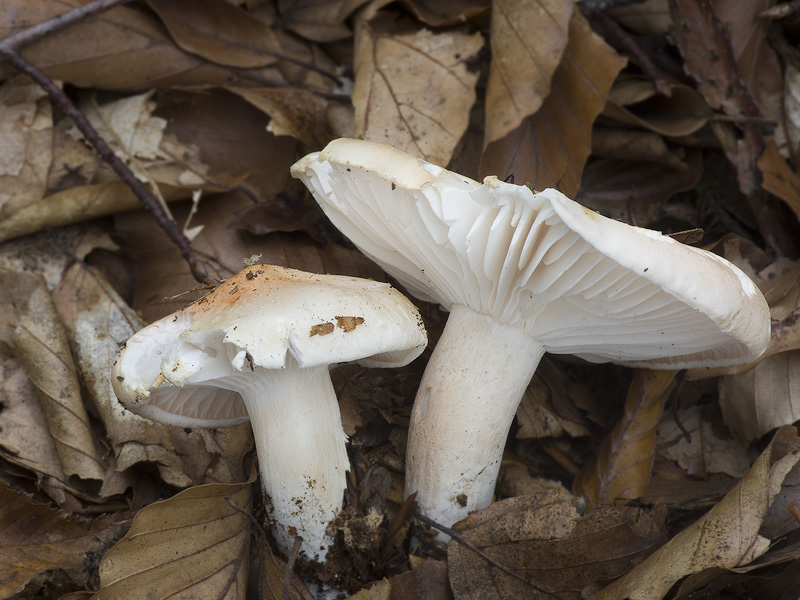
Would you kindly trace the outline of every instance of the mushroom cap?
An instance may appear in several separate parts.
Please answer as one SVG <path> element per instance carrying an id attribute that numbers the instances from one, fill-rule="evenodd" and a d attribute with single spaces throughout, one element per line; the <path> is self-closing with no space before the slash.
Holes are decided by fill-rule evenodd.
<path id="1" fill-rule="evenodd" d="M 428 341 L 420 315 L 412 303 L 389 284 L 345 276 L 313 274 L 277 266 L 257 265 L 247 268 L 219 285 L 210 294 L 135 333 L 126 343 L 114 366 L 112 379 L 117 397 L 131 410 L 143 416 L 172 425 L 199 427 L 222 427 L 244 422 L 249 418 L 238 391 L 248 386 L 245 376 L 263 369 L 290 369 L 354 362 L 371 367 L 394 367 L 406 365 L 420 354 Z"/>
<path id="2" fill-rule="evenodd" d="M 734 364 L 754 359 L 764 351 L 770 336 L 769 309 L 760 291 L 736 266 L 709 252 L 684 245 L 660 233 L 604 218 L 550 188 L 540 193 L 487 176 L 482 184 L 379 143 L 360 140 L 342 139 L 331 142 L 322 152 L 310 154 L 293 165 L 291 174 L 304 182 L 337 228 L 418 298 L 439 303 L 446 309 L 460 304 L 523 331 L 543 344 L 548 352 L 574 354 L 594 362 L 612 361 L 625 365 L 667 369 Z"/>

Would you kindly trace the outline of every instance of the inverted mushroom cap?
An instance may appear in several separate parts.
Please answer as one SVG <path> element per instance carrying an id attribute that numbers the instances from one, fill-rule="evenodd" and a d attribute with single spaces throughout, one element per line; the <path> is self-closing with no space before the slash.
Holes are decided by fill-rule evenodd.
<path id="1" fill-rule="evenodd" d="M 768 306 L 759 290 L 737 267 L 712 253 L 684 245 L 657 232 L 631 226 L 602 217 L 551 189 L 539 193 L 488 176 L 482 184 L 378 143 L 343 138 L 330 143 L 322 152 L 308 155 L 292 167 L 292 175 L 304 181 L 335 226 L 419 299 L 436 302 L 448 309 L 459 304 L 521 330 L 544 345 L 548 352 L 576 354 L 594 362 L 611 361 L 627 365 L 669 369 L 734 364 L 754 359 L 765 350 L 770 335 Z"/>
<path id="2" fill-rule="evenodd" d="M 425 330 L 416 308 L 407 299 L 388 284 L 351 277 L 313 274 L 271 265 L 254 265 L 228 279 L 207 296 L 141 330 L 130 339 L 115 366 L 112 379 L 117 396 L 127 407 L 141 415 L 167 424 L 195 427 L 221 427 L 247 421 L 248 415 L 237 391 L 244 385 L 240 378 L 260 367 L 267 369 L 284 369 L 291 363 L 302 368 L 356 361 L 365 366 L 390 367 L 406 365 L 421 353 L 426 343 Z"/>

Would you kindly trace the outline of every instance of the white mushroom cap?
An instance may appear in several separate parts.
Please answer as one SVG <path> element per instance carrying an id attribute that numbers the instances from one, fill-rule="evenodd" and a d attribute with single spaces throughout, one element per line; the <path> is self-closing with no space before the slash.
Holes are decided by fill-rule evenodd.
<path id="1" fill-rule="evenodd" d="M 114 366 L 112 379 L 116 394 L 125 406 L 139 414 L 169 425 L 200 427 L 221 427 L 251 420 L 258 453 L 262 483 L 269 497 L 268 512 L 277 523 L 273 529 L 279 548 L 288 552 L 293 542 L 293 530 L 304 538 L 302 549 L 309 557 L 323 559 L 332 541 L 325 528 L 341 509 L 349 464 L 338 406 L 328 372 L 329 366 L 354 361 L 367 366 L 401 367 L 416 358 L 426 346 L 426 332 L 415 306 L 388 284 L 350 277 L 312 274 L 276 266 L 260 265 L 249 267 L 220 285 L 209 295 L 136 333 L 126 344 Z"/>
<path id="2" fill-rule="evenodd" d="M 761 292 L 738 268 L 715 254 L 681 244 L 655 231 L 634 227 L 600 216 L 550 188 L 540 193 L 487 176 L 483 185 L 382 144 L 361 140 L 341 139 L 330 143 L 322 152 L 309 155 L 294 165 L 291 172 L 309 187 L 332 222 L 362 250 L 420 299 L 438 303 L 447 309 L 462 304 L 481 314 L 492 315 L 498 322 L 523 329 L 550 352 L 576 354 L 594 362 L 612 361 L 627 365 L 674 369 L 735 364 L 751 360 L 762 353 L 769 338 L 769 313 Z"/>
<path id="3" fill-rule="evenodd" d="M 520 399 L 544 351 L 576 354 L 589 360 L 665 369 L 727 365 L 753 360 L 764 351 L 770 336 L 769 309 L 759 290 L 738 268 L 714 254 L 684 245 L 658 233 L 603 218 L 551 189 L 539 193 L 488 176 L 482 184 L 381 144 L 343 138 L 295 163 L 291 174 L 305 183 L 335 226 L 418 298 L 439 303 L 451 313 L 420 384 L 411 419 L 407 457 L 406 494 L 416 491 L 421 511 L 447 526 L 490 503 L 505 441 Z"/>

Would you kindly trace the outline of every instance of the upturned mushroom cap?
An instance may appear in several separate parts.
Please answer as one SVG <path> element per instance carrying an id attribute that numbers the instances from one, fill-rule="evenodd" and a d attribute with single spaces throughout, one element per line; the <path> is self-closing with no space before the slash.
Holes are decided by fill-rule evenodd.
<path id="1" fill-rule="evenodd" d="M 228 389 L 231 377 L 248 377 L 255 368 L 283 369 L 291 356 L 300 368 L 354 362 L 371 367 L 396 367 L 408 364 L 422 352 L 427 341 L 424 326 L 415 307 L 389 284 L 345 276 L 318 275 L 272 265 L 254 265 L 230 278 L 205 297 L 141 330 L 130 339 L 115 366 L 112 379 L 117 396 L 131 411 L 166 424 L 188 427 L 224 427 L 247 421 L 248 415 L 238 393 Z"/>
<path id="2" fill-rule="evenodd" d="M 754 359 L 763 352 L 769 339 L 769 309 L 759 290 L 736 266 L 709 252 L 684 245 L 655 231 L 634 227 L 600 216 L 550 188 L 540 193 L 487 176 L 482 184 L 384 145 L 362 140 L 340 139 L 332 142 L 321 152 L 308 155 L 292 167 L 292 175 L 304 181 L 335 226 L 418 298 L 438 303 L 448 310 L 459 304 L 528 333 L 550 352 L 575 354 L 593 362 L 612 361 L 625 365 L 667 369 L 734 364 Z"/>

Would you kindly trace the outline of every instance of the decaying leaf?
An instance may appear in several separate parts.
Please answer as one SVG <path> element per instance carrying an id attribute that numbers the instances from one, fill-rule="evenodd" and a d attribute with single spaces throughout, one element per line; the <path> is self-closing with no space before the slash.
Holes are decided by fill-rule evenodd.
<path id="1" fill-rule="evenodd" d="M 486 96 L 486 123 L 484 146 L 503 137 L 521 125 L 522 121 L 537 111 L 551 90 L 551 80 L 567 45 L 569 24 L 573 9 L 573 2 L 560 0 L 538 0 L 534 2 L 523 0 L 494 0 L 492 4 L 491 38 L 492 58 Z"/>
<path id="2" fill-rule="evenodd" d="M 468 124 L 470 110 L 475 101 L 475 88 L 479 74 L 468 72 L 465 62 L 484 45 L 479 33 L 471 35 L 457 31 L 433 32 L 429 30 L 411 28 L 398 22 L 391 14 L 379 13 L 370 20 L 362 17 L 357 21 L 355 55 L 355 81 L 352 98 L 355 109 L 354 136 L 388 144 L 438 165 L 447 165 Z"/>
<path id="3" fill-rule="evenodd" d="M 551 82 L 551 91 L 535 114 L 523 120 L 522 125 L 498 141 L 488 144 L 484 150 L 480 168 L 481 175 L 497 175 L 501 180 L 512 174 L 517 183 L 530 183 L 534 189 L 556 188 L 573 198 L 580 187 L 581 177 L 585 162 L 591 150 L 591 130 L 593 122 L 604 106 L 608 92 L 614 79 L 625 64 L 624 60 L 598 36 L 592 32 L 587 22 L 578 12 L 574 12 L 569 24 L 569 42 Z"/>
<path id="4" fill-rule="evenodd" d="M 93 599 L 136 600 L 150 597 L 163 599 L 194 598 L 244 599 L 247 574 L 250 521 L 234 505 L 245 511 L 249 511 L 252 482 L 237 484 L 211 484 L 190 488 L 167 500 L 151 504 L 138 513 L 125 537 L 106 553 L 100 565 L 100 589 Z"/>
<path id="5" fill-rule="evenodd" d="M 782 199 L 799 218 L 800 216 L 800 178 L 789 166 L 779 152 L 774 140 L 770 140 L 767 144 L 765 149 L 757 164 L 763 175 L 763 188 Z"/>
<path id="6" fill-rule="evenodd" d="M 596 600 L 660 600 L 678 579 L 711 567 L 728 568 L 747 563 L 765 550 L 764 538 L 760 538 L 759 531 L 762 521 L 775 497 L 779 492 L 784 479 L 800 458 L 796 448 L 799 441 L 795 428 L 786 427 L 779 429 L 772 442 L 754 463 L 746 476 L 715 506 L 701 518 L 678 534 L 651 555 L 596 596 Z"/>
<path id="7" fill-rule="evenodd" d="M 664 536 L 658 515 L 651 515 L 640 509 L 625 507 L 598 510 L 581 519 L 564 490 L 555 490 L 532 496 L 507 499 L 473 513 L 455 526 L 462 535 L 493 559 L 540 586 L 553 592 L 578 596 L 587 585 L 612 578 L 626 571 L 634 561 L 663 540 Z M 451 585 L 456 599 L 541 599 L 547 596 L 497 568 L 454 539 L 448 543 L 448 561 Z"/>
<path id="8" fill-rule="evenodd" d="M 675 372 L 638 369 L 630 386 L 622 419 L 606 440 L 600 450 L 577 477 L 573 485 L 574 492 L 583 496 L 588 507 L 613 505 L 618 499 L 636 498 L 643 493 L 651 477 L 656 438 L 656 428 L 661 417 L 665 401 L 674 386 Z"/>
<path id="9" fill-rule="evenodd" d="M 102 544 L 114 534 L 106 529 L 113 520 L 102 516 L 94 521 L 77 516 L 70 516 L 45 504 L 34 503 L 28 496 L 11 489 L 4 483 L 0 482 L 0 575 L 0 598 L 10 598 L 22 590 L 33 576 L 51 569 L 65 569 L 77 580 L 81 579 L 87 553 L 99 550 Z"/>

